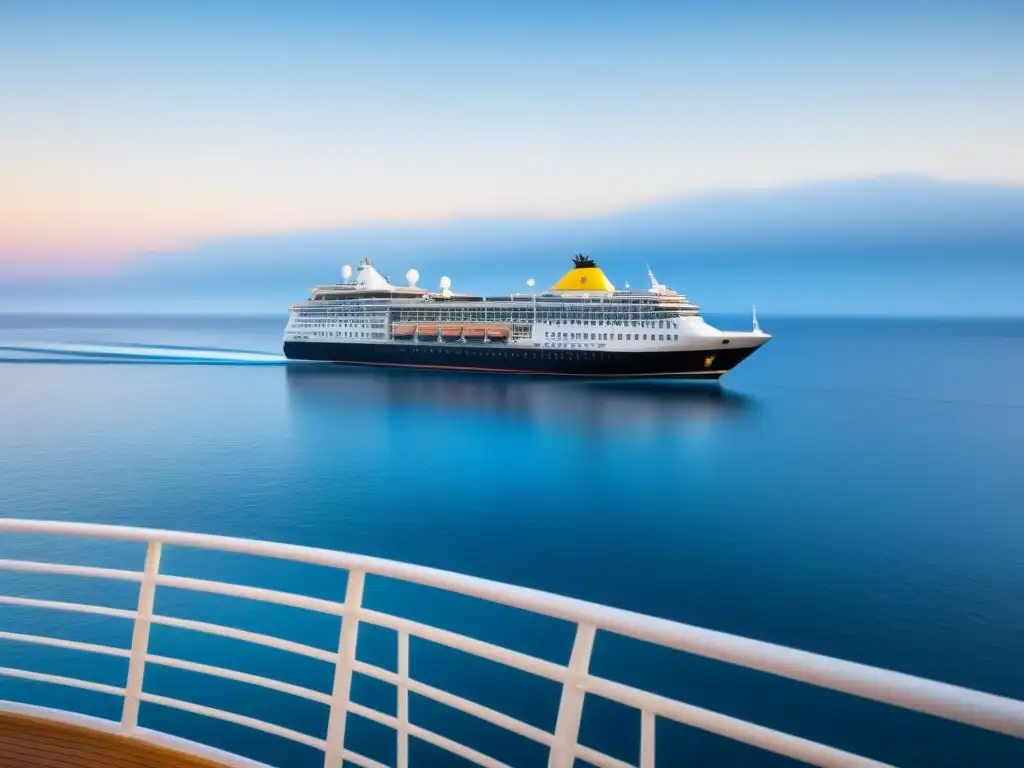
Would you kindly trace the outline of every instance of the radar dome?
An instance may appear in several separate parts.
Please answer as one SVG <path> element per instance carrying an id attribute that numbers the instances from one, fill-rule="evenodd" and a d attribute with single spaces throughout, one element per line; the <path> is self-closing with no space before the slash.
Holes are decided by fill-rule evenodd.
<path id="1" fill-rule="evenodd" d="M 415 269 L 410 269 L 406 274 L 406 278 L 408 282 L 410 287 L 415 286 L 416 282 L 419 280 L 420 276 L 419 272 Z"/>
<path id="2" fill-rule="evenodd" d="M 349 280 L 352 275 L 352 267 L 347 264 L 342 267 L 342 271 L 341 273 L 344 280 Z"/>
<path id="3" fill-rule="evenodd" d="M 535 286 L 535 281 L 533 278 L 529 278 L 526 282 L 527 286 L 531 288 Z"/>
<path id="4" fill-rule="evenodd" d="M 443 289 L 450 289 L 452 282 L 450 278 L 446 276 L 442 276 L 440 280 L 440 287 Z"/>

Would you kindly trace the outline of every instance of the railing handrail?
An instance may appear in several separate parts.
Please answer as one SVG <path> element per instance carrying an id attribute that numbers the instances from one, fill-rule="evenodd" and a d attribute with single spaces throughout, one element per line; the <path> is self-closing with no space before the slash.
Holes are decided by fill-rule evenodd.
<path id="1" fill-rule="evenodd" d="M 14 532 L 69 535 L 123 541 L 150 542 L 292 560 L 396 579 L 499 603 L 575 623 L 593 624 L 601 630 L 705 657 L 1024 738 L 1024 702 L 989 693 L 696 626 L 533 589 L 419 565 L 313 547 L 208 534 L 111 525 L 8 518 L 0 520 L 0 532 Z"/>
<path id="2" fill-rule="evenodd" d="M 131 657 L 126 689 L 3 667 L 0 675 L 71 685 L 125 696 L 122 733 L 133 732 L 139 702 L 147 701 L 247 725 L 326 749 L 325 765 L 337 766 L 348 759 L 364 765 L 381 765 L 344 749 L 345 712 L 353 711 L 396 728 L 400 745 L 412 734 L 488 767 L 503 765 L 497 761 L 408 722 L 407 713 L 396 718 L 351 703 L 347 690 L 353 670 L 396 684 L 400 699 L 412 690 L 551 746 L 551 767 L 571 764 L 574 754 L 606 767 L 628 765 L 578 744 L 577 737 L 584 694 L 591 693 L 639 709 L 642 720 L 641 768 L 653 766 L 654 716 L 665 717 L 820 765 L 881 766 L 878 762 L 592 675 L 589 671 L 590 652 L 596 631 L 604 631 L 1019 737 L 1024 737 L 1024 702 L 948 684 L 580 600 L 419 565 L 311 547 L 223 536 L 134 527 L 53 521 L 0 519 L 0 533 L 34 533 L 147 543 L 147 556 L 142 572 L 0 558 L 0 569 L 140 581 L 139 603 L 136 611 L 0 595 L 0 603 L 77 611 L 130 618 L 136 627 L 131 649 L 120 649 L 0 631 L 0 638 Z M 144 662 L 180 666 L 320 700 L 324 695 L 258 676 L 149 654 L 146 648 L 150 624 L 170 625 L 267 645 L 334 663 L 336 684 L 330 697 L 331 721 L 326 739 L 319 739 L 231 713 L 150 694 L 141 689 Z M 435 627 L 362 607 L 362 584 L 366 574 L 427 586 L 533 612 L 576 624 L 576 642 L 568 665 L 560 665 Z M 549 734 L 500 713 L 420 683 L 408 675 L 408 637 L 417 636 L 563 683 L 563 696 L 555 732 Z M 162 585 L 276 603 L 342 616 L 338 651 L 327 651 L 243 630 L 152 614 L 153 590 Z M 207 549 L 295 561 L 349 571 L 349 584 L 344 603 L 273 590 L 158 573 L 162 545 Z M 398 632 L 400 653 L 398 676 L 355 659 L 356 631 L 362 621 Z M 400 746 L 400 768 L 406 766 L 407 752 Z"/>

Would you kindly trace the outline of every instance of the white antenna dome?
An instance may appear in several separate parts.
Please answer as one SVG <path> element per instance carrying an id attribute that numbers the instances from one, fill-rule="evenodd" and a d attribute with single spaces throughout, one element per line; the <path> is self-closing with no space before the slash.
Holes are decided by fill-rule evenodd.
<path id="1" fill-rule="evenodd" d="M 444 290 L 450 289 L 452 283 L 451 279 L 447 276 L 442 276 L 440 280 L 440 287 Z"/>
<path id="2" fill-rule="evenodd" d="M 416 282 L 419 280 L 420 276 L 419 272 L 415 269 L 410 269 L 406 274 L 406 278 L 408 282 L 410 287 L 415 286 Z"/>
<path id="3" fill-rule="evenodd" d="M 529 278 L 526 282 L 527 286 L 531 288 L 535 286 L 535 281 L 533 278 Z"/>
<path id="4" fill-rule="evenodd" d="M 349 280 L 352 275 L 352 267 L 347 264 L 342 267 L 341 273 L 344 280 Z"/>

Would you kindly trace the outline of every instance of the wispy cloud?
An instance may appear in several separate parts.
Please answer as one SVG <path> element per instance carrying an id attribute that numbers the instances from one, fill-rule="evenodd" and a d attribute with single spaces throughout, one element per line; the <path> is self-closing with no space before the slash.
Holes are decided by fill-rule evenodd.
<path id="1" fill-rule="evenodd" d="M 889 173 L 917 173 L 950 180 L 1024 183 L 1024 47 L 1024 5 L 957 2 L 886 3 L 790 2 L 692 3 L 526 2 L 509 5 L 417 2 L 355 5 L 325 2 L 221 4 L 182 2 L 171 5 L 118 2 L 8 3 L 0 1 L 0 226 L 2 261 L 92 264 L 208 237 L 373 223 L 477 217 L 572 218 L 687 193 Z"/>
<path id="2" fill-rule="evenodd" d="M 147 254 L 95 277 L 64 271 L 0 278 L 0 311 L 89 311 L 160 312 L 169 310 L 206 313 L 280 311 L 313 285 L 337 280 L 342 264 L 373 256 L 382 270 L 399 280 L 410 266 L 420 270 L 424 285 L 436 285 L 442 275 L 451 276 L 459 290 L 502 293 L 523 288 L 529 276 L 541 287 L 552 284 L 567 267 L 569 255 L 583 250 L 596 257 L 615 283 L 646 283 L 644 263 L 650 263 L 662 281 L 688 293 L 711 311 L 741 311 L 754 301 L 766 312 L 929 314 L 1019 314 L 1018 284 L 1024 283 L 1024 188 L 954 185 L 919 179 L 885 178 L 795 186 L 778 190 L 688 197 L 596 216 L 567 220 L 507 219 L 373 225 L 243 237 L 219 237 L 185 248 Z"/>

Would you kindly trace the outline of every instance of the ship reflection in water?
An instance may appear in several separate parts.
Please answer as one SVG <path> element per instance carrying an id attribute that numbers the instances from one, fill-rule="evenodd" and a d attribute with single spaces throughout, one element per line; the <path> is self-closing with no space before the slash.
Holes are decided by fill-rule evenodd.
<path id="1" fill-rule="evenodd" d="M 535 377 L 440 373 L 423 371 L 375 370 L 316 365 L 291 365 L 287 371 L 288 392 L 293 416 L 305 411 L 323 417 L 325 408 L 349 411 L 378 407 L 401 414 L 411 410 L 431 411 L 459 418 L 499 416 L 553 427 L 603 432 L 669 429 L 673 431 L 708 427 L 718 422 L 754 419 L 759 408 L 756 399 L 715 384 L 668 381 L 583 381 L 551 380 Z"/>

